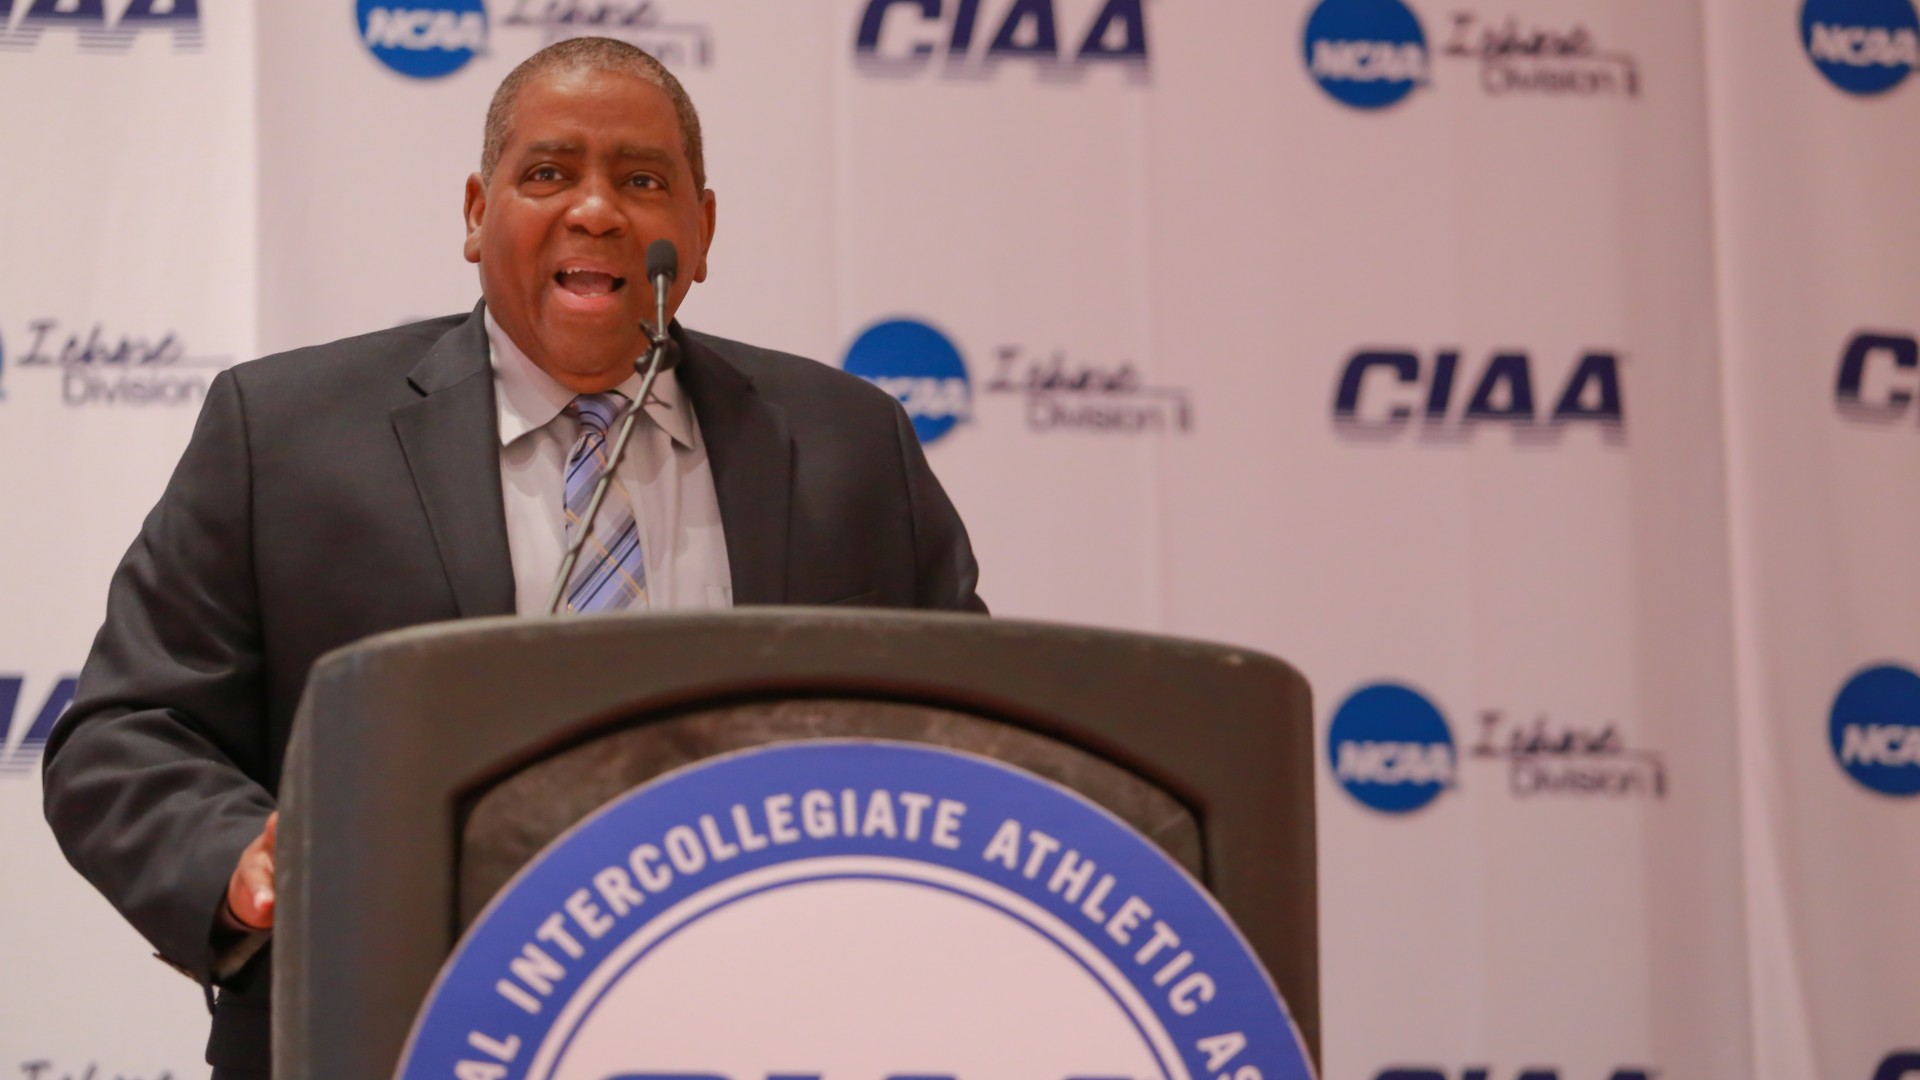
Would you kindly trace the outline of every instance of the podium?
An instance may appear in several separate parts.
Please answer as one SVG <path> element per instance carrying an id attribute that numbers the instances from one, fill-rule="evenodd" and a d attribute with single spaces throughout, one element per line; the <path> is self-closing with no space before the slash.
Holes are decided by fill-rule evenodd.
<path id="1" fill-rule="evenodd" d="M 940 747 L 996 760 L 1071 789 L 1128 824 L 1206 887 L 1264 965 L 1316 1062 L 1319 1042 L 1312 717 L 1307 683 L 1284 662 L 1247 650 L 1160 637 L 960 615 L 766 607 L 720 613 L 478 619 L 391 632 L 326 656 L 314 669 L 296 722 L 282 783 L 274 997 L 275 1074 L 279 1079 L 393 1076 L 415 1017 L 466 927 L 531 858 L 608 802 L 678 768 L 722 754 L 794 740 L 851 739 Z"/>

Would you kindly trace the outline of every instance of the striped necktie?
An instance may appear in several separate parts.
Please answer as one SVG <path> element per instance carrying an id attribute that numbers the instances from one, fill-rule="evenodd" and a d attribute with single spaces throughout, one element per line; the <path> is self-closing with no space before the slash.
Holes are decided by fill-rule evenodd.
<path id="1" fill-rule="evenodd" d="M 609 611 L 647 606 L 645 569 L 633 504 L 623 484 L 612 482 L 584 545 L 566 591 L 566 610 L 573 612 Z M 577 396 L 565 411 L 579 422 L 579 434 L 568 459 L 565 484 L 565 509 L 568 543 L 572 542 L 589 505 L 594 487 L 608 467 L 610 450 L 609 427 L 624 411 L 628 398 L 616 392 Z"/>

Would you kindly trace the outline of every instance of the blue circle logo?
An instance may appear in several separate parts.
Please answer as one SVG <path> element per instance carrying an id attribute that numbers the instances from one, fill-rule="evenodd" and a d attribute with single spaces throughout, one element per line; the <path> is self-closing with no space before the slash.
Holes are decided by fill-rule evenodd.
<path id="1" fill-rule="evenodd" d="M 899 400 L 905 409 L 923 446 L 930 444 L 970 417 L 972 398 L 968 372 L 960 352 L 947 336 L 922 320 L 898 319 L 875 324 L 860 334 L 849 349 L 842 366 L 848 372 L 870 381 Z"/>
<path id="2" fill-rule="evenodd" d="M 1811 61 L 1829 81 L 1844 91 L 1859 95 L 1873 95 L 1888 91 L 1906 79 L 1920 61 L 1920 18 L 1911 0 L 1806 0 L 1801 13 L 1801 39 Z"/>
<path id="3" fill-rule="evenodd" d="M 1304 57 L 1308 72 L 1329 95 L 1347 106 L 1364 109 L 1380 109 L 1402 101 L 1416 88 L 1429 82 L 1429 53 L 1426 38 L 1416 14 L 1401 0 L 1322 0 L 1307 20 L 1304 35 Z"/>
<path id="4" fill-rule="evenodd" d="M 443 77 L 460 69 L 487 48 L 488 22 L 483 0 L 357 0 L 357 17 L 361 39 L 372 54 L 389 68 L 408 77 L 424 79 Z"/>
<path id="5" fill-rule="evenodd" d="M 1920 676 L 1902 665 L 1886 664 L 1865 668 L 1848 679 L 1833 703 L 1829 724 L 1830 745 L 1840 767 L 1862 786 L 1885 795 L 1907 797 L 1920 794 Z"/>
<path id="6" fill-rule="evenodd" d="M 1341 785 L 1362 804 L 1385 813 L 1406 813 L 1423 808 L 1456 782 L 1456 753 L 1450 729 L 1443 715 L 1423 694 L 1399 684 L 1381 683 L 1360 688 L 1347 698 L 1335 712 L 1328 730 L 1328 761 Z"/>
<path id="7" fill-rule="evenodd" d="M 1263 967 L 1206 891 L 1129 826 L 1072 792 L 998 762 L 920 745 L 824 739 L 745 751 L 686 767 L 610 803 L 543 851 L 482 913 L 443 970 L 411 1035 L 400 1079 L 484 1076 L 497 1080 L 756 1080 L 774 1076 L 855 1077 L 1156 1076 L 1182 1080 L 1227 1076 L 1312 1080 L 1301 1040 Z"/>

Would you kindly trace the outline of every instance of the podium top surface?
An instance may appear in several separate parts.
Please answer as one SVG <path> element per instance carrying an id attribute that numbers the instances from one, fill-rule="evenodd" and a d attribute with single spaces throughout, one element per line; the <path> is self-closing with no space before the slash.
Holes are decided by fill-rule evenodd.
<path id="1" fill-rule="evenodd" d="M 1093 648 L 1110 657 L 1149 655 L 1186 664 L 1265 668 L 1285 678 L 1300 678 L 1296 671 L 1282 660 L 1250 648 L 1180 637 L 1050 622 L 986 617 L 972 614 L 856 608 L 761 606 L 710 611 L 630 612 L 584 615 L 500 616 L 433 623 L 378 634 L 324 655 L 316 664 L 313 677 L 320 678 L 344 667 L 395 657 L 417 658 L 452 650 L 485 650 L 505 642 L 532 643 L 565 642 L 569 648 L 596 643 L 644 644 L 681 640 L 682 656 L 718 639 L 753 637 L 768 653 L 800 648 L 818 654 L 815 644 L 826 634 L 836 653 L 857 642 L 863 652 L 895 653 L 910 648 L 900 635 L 922 648 L 928 639 L 956 646 L 1082 650 Z"/>

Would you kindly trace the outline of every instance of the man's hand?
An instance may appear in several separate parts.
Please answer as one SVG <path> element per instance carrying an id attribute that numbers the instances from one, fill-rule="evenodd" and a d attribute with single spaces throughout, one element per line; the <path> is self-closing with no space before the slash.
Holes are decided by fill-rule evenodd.
<path id="1" fill-rule="evenodd" d="M 226 899 L 229 913 L 243 928 L 254 931 L 270 930 L 274 925 L 275 895 L 274 869 L 277 811 L 269 815 L 262 832 L 242 853 L 230 880 Z"/>

